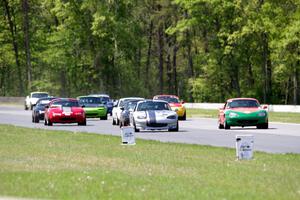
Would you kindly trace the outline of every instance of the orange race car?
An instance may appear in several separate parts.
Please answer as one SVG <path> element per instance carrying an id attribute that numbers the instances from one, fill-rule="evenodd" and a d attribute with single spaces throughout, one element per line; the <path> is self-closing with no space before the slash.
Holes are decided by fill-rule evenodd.
<path id="1" fill-rule="evenodd" d="M 179 119 L 182 120 L 186 120 L 186 109 L 184 105 L 183 106 L 184 102 L 179 100 L 179 97 L 174 95 L 157 95 L 152 98 L 155 100 L 163 100 L 168 102 L 172 110 L 176 111 L 177 114 Z"/>

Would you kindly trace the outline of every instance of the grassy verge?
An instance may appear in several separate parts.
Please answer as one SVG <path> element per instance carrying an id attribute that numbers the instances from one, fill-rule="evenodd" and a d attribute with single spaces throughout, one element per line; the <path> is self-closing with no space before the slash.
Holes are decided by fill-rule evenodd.
<path id="1" fill-rule="evenodd" d="M 194 145 L 162 143 L 151 141 L 137 140 L 137 146 L 122 146 L 118 137 L 70 132 L 20 128 L 11 126 L 0 125 L 0 196 L 7 196 L 50 199 L 252 199 L 300 199 L 300 155 L 292 154 L 283 155 L 255 152 L 255 159 L 251 161 L 236 161 L 234 149 Z"/>
<path id="2" fill-rule="evenodd" d="M 295 123 L 300 123 L 300 113 L 294 113 L 276 112 L 269 112 L 269 121 L 272 122 L 278 122 Z M 200 109 L 187 109 L 187 116 L 190 117 L 196 117 L 213 118 L 217 118 L 218 114 L 218 110 Z"/>

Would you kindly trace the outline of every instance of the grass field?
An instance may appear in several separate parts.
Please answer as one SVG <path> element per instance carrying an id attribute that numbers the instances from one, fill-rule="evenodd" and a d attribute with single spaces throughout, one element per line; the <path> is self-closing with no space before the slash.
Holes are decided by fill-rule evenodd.
<path id="1" fill-rule="evenodd" d="M 294 113 L 276 112 L 269 112 L 269 122 L 277 122 L 296 123 L 300 123 L 300 113 Z M 218 116 L 218 110 L 200 109 L 187 109 L 187 116 L 190 117 L 196 117 L 213 118 L 217 118 Z"/>
<path id="2" fill-rule="evenodd" d="M 255 159 L 250 161 L 236 161 L 234 149 L 211 147 L 207 146 L 163 143 L 153 141 L 137 140 L 137 146 L 122 146 L 120 137 L 82 133 L 22 128 L 12 126 L 0 125 L 0 196 L 19 197 L 42 199 L 252 199 L 300 199 L 300 154 L 269 154 L 255 151 Z"/>

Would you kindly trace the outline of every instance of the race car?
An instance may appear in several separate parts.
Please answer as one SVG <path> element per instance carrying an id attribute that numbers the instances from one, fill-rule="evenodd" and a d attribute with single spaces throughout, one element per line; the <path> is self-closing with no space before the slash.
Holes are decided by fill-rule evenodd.
<path id="1" fill-rule="evenodd" d="M 33 110 L 32 113 L 32 122 L 35 123 L 39 123 L 40 120 L 44 120 L 44 118 L 45 106 L 49 104 L 48 103 L 52 100 L 57 98 L 55 97 L 44 97 L 46 98 L 41 98 L 37 101 L 36 105 Z"/>
<path id="2" fill-rule="evenodd" d="M 268 129 L 268 117 L 267 106 L 261 106 L 258 100 L 253 98 L 234 98 L 226 101 L 224 107 L 220 108 L 219 111 L 219 129 L 230 129 L 232 125 L 233 126 L 239 126 L 243 127 L 248 126 L 255 126 L 259 129 Z"/>
<path id="3" fill-rule="evenodd" d="M 121 113 L 122 112 L 121 107 L 123 107 L 125 103 L 125 102 L 135 100 L 141 101 L 139 100 L 144 100 L 144 98 L 136 97 L 126 97 L 128 98 L 123 98 L 119 99 L 115 107 L 113 108 L 112 113 L 112 117 L 113 119 L 112 124 L 115 125 L 119 125 Z"/>
<path id="4" fill-rule="evenodd" d="M 109 95 L 105 94 L 91 94 L 88 96 L 93 96 L 101 98 L 101 100 L 103 103 L 107 108 L 107 113 L 111 115 L 109 116 L 112 116 L 113 103 Z"/>
<path id="5" fill-rule="evenodd" d="M 119 125 L 120 123 L 120 128 L 124 126 L 129 126 L 130 124 L 130 115 L 133 111 L 135 107 L 140 100 L 133 100 L 125 102 L 125 103 L 123 107 L 121 107 L 122 112 L 121 113 L 120 120 Z"/>
<path id="6" fill-rule="evenodd" d="M 177 96 L 173 95 L 157 95 L 153 97 L 153 100 L 163 100 L 168 102 L 172 110 L 175 110 L 173 111 L 177 112 L 179 120 L 186 120 L 186 109 L 183 101 L 181 102 Z"/>
<path id="7" fill-rule="evenodd" d="M 28 110 L 30 108 L 31 111 L 35 105 L 40 98 L 49 97 L 49 94 L 46 92 L 31 92 L 29 96 L 27 96 L 24 102 L 24 106 L 25 110 Z"/>
<path id="8" fill-rule="evenodd" d="M 82 125 L 85 126 L 86 124 L 86 120 L 85 113 L 84 109 L 80 106 L 78 100 L 70 98 L 59 98 L 51 101 L 45 108 L 44 124 L 52 127 L 53 123 L 78 123 L 78 125 Z"/>
<path id="9" fill-rule="evenodd" d="M 102 120 L 107 120 L 107 109 L 102 100 L 101 97 L 89 96 L 79 96 L 81 97 L 77 97 L 80 106 L 82 106 L 85 112 L 86 118 L 99 118 Z"/>
<path id="10" fill-rule="evenodd" d="M 130 125 L 133 126 L 135 131 L 138 132 L 141 130 L 160 130 L 177 131 L 179 130 L 178 117 L 177 113 L 171 109 L 169 105 L 166 101 L 156 100 L 145 100 L 143 101 L 139 101 L 130 116 Z"/>

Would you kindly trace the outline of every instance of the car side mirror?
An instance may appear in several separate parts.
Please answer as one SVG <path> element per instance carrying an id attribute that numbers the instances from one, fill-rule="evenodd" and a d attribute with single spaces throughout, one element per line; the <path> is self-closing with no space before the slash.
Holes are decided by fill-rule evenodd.
<path id="1" fill-rule="evenodd" d="M 263 104 L 262 109 L 266 109 L 264 110 L 268 109 L 268 105 L 264 105 Z"/>

